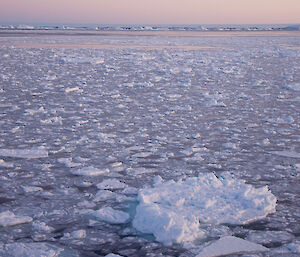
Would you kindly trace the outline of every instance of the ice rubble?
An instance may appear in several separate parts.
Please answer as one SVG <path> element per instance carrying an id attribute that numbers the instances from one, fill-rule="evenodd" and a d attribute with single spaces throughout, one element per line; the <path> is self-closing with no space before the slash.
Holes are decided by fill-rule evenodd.
<path id="1" fill-rule="evenodd" d="M 258 244 L 247 241 L 236 237 L 231 236 L 227 236 L 220 239 L 206 247 L 195 257 L 214 257 L 226 255 L 231 254 L 246 253 L 259 252 L 263 252 L 268 251 L 268 248 L 262 246 Z"/>
<path id="2" fill-rule="evenodd" d="M 260 188 L 256 188 L 226 174 L 218 178 L 213 173 L 208 173 L 184 180 L 163 182 L 158 178 L 153 187 L 141 189 L 138 195 L 138 199 L 139 203 L 136 209 L 136 214 L 133 220 L 133 226 L 142 233 L 153 234 L 156 240 L 168 245 L 175 243 L 183 243 L 194 240 L 205 236 L 207 231 L 201 225 L 207 223 L 216 225 L 223 224 L 244 224 L 265 217 L 270 213 L 275 212 L 276 202 L 276 197 L 269 191 L 267 186 Z"/>
<path id="3" fill-rule="evenodd" d="M 41 257 L 39 256 L 48 257 L 72 257 L 79 256 L 75 251 L 63 249 L 47 243 L 42 243 L 36 242 L 38 243 L 13 243 L 0 245 L 0 256 L 13 257 L 20 257 L 18 256 L 27 257 Z"/>

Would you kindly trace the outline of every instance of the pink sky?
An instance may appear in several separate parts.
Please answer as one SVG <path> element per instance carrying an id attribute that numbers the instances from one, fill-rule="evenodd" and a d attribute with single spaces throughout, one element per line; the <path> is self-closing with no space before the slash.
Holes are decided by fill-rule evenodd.
<path id="1" fill-rule="evenodd" d="M 111 24 L 237 24 L 288 23 L 300 23 L 300 0 L 154 0 L 150 1 L 146 0 L 0 0 L 0 22 L 22 22 L 26 23 L 35 22 L 70 23 L 88 23 Z"/>

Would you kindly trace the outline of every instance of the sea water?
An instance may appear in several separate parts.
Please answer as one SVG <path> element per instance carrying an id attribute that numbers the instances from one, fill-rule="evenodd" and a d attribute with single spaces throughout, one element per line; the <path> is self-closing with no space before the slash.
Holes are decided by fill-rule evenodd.
<path id="1" fill-rule="evenodd" d="M 300 107 L 300 55 L 299 32 L 230 33 L 178 32 L 174 34 L 104 33 L 61 35 L 24 31 L 0 37 L 0 256 L 214 256 L 238 254 L 256 256 L 298 256 L 300 252 L 300 143 L 299 127 Z"/>

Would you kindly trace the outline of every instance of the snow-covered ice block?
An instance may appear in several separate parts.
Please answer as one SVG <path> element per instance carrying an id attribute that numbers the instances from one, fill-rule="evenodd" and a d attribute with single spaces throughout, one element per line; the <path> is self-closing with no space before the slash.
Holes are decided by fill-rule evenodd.
<path id="1" fill-rule="evenodd" d="M 130 217 L 128 213 L 122 211 L 116 210 L 110 207 L 105 207 L 103 208 L 102 208 L 93 212 L 92 214 L 94 217 L 109 223 L 114 224 L 121 224 L 126 223 L 129 219 Z"/>
<path id="2" fill-rule="evenodd" d="M 31 222 L 33 219 L 31 217 L 25 216 L 18 216 L 13 213 L 14 212 L 9 211 L 5 211 L 5 212 L 0 213 L 0 227 L 12 226 Z"/>
<path id="3" fill-rule="evenodd" d="M 29 149 L 0 149 L 0 156 L 10 157 L 23 158 L 29 159 L 42 158 L 48 157 L 48 151 L 42 148 L 33 148 Z"/>
<path id="4" fill-rule="evenodd" d="M 110 172 L 109 169 L 98 169 L 91 166 L 89 167 L 85 167 L 80 169 L 74 170 L 70 170 L 70 171 L 73 175 L 90 176 L 97 176 L 109 173 Z"/>
<path id="5" fill-rule="evenodd" d="M 206 247 L 195 257 L 214 257 L 232 254 L 246 253 L 261 252 L 265 252 L 269 250 L 269 249 L 261 245 L 244 240 L 236 237 L 231 236 L 227 236 L 220 239 Z"/>
<path id="6" fill-rule="evenodd" d="M 258 188 L 245 184 L 244 181 L 235 179 L 228 175 L 217 178 L 213 173 L 208 173 L 176 182 L 172 180 L 167 182 L 157 183 L 152 187 L 139 190 L 138 199 L 139 203 L 136 209 L 136 214 L 133 221 L 133 226 L 142 233 L 154 234 L 156 240 L 166 244 L 177 243 L 183 243 L 188 241 L 192 241 L 197 238 L 205 236 L 205 231 L 201 231 L 201 223 L 220 224 L 244 224 L 265 217 L 270 213 L 275 212 L 276 202 L 276 197 L 269 191 L 267 187 Z"/>
<path id="7" fill-rule="evenodd" d="M 0 256 L 11 257 L 42 257 L 40 256 L 47 257 L 76 257 L 80 256 L 76 252 L 72 250 L 68 250 L 46 243 L 42 243 L 36 242 L 38 243 L 15 243 L 0 245 Z"/>
<path id="8" fill-rule="evenodd" d="M 108 179 L 106 180 L 102 181 L 104 182 L 99 183 L 96 185 L 98 189 L 123 189 L 128 186 L 123 182 L 122 182 L 117 179 Z"/>

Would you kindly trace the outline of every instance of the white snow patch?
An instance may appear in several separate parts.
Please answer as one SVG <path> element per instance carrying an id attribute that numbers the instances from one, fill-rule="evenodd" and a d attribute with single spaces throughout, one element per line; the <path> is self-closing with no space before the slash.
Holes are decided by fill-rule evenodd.
<path id="1" fill-rule="evenodd" d="M 269 251 L 269 249 L 265 247 L 258 244 L 247 241 L 236 237 L 231 236 L 227 236 L 220 239 L 206 247 L 195 257 L 214 257 L 232 254 L 248 253 L 259 252 L 264 252 Z"/>
<path id="2" fill-rule="evenodd" d="M 17 225 L 25 223 L 29 223 L 32 222 L 33 219 L 31 217 L 25 216 L 18 216 L 13 213 L 10 211 L 7 211 L 0 213 L 0 226 L 4 227 Z"/>
<path id="3" fill-rule="evenodd" d="M 140 190 L 138 196 L 139 203 L 136 209 L 136 214 L 133 221 L 133 226 L 143 233 L 153 234 L 156 240 L 166 244 L 181 243 L 192 241 L 197 238 L 205 236 L 205 231 L 201 230 L 201 223 L 208 223 L 216 225 L 224 223 L 235 224 L 244 224 L 265 217 L 270 213 L 275 212 L 276 202 L 276 197 L 269 191 L 267 186 L 260 188 L 254 188 L 253 186 L 245 184 L 244 181 L 235 179 L 228 175 L 218 178 L 214 174 L 210 173 L 193 178 L 190 178 L 176 182 L 172 180 L 167 182 L 159 183 L 150 188 L 145 188 Z"/>
<path id="4" fill-rule="evenodd" d="M 73 175 L 90 176 L 96 176 L 106 174 L 110 172 L 109 169 L 98 169 L 91 166 L 90 167 L 86 167 L 76 170 L 70 170 L 70 171 Z"/>
<path id="5" fill-rule="evenodd" d="M 45 149 L 41 148 L 32 148 L 30 149 L 0 149 L 0 156 L 10 157 L 23 158 L 29 159 L 42 158 L 48 157 L 48 153 Z"/>
<path id="6" fill-rule="evenodd" d="M 116 210 L 110 207 L 105 207 L 103 208 L 102 208 L 93 212 L 92 214 L 94 217 L 109 223 L 114 224 L 121 224 L 126 223 L 129 219 L 130 217 L 128 213 L 122 211 Z"/>

